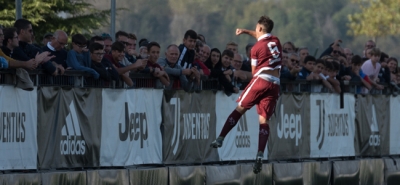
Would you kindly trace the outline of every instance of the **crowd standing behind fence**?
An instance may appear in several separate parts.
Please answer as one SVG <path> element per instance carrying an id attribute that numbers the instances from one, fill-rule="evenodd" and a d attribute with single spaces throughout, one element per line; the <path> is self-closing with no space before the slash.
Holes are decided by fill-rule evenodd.
<path id="1" fill-rule="evenodd" d="M 17 69 L 14 73 L 17 78 L 13 83 L 25 89 L 32 89 L 30 86 L 50 83 L 62 85 L 89 86 L 94 84 L 98 87 L 121 87 L 136 88 L 141 87 L 173 89 L 183 89 L 189 92 L 197 91 L 203 89 L 207 81 L 217 82 L 215 89 L 223 90 L 227 95 L 240 92 L 251 79 L 249 53 L 254 43 L 247 43 L 245 55 L 239 55 L 238 44 L 231 41 L 226 43 L 226 48 L 214 48 L 206 44 L 206 36 L 197 33 L 193 30 L 188 30 L 183 36 L 183 43 L 179 45 L 172 44 L 166 48 L 161 48 L 157 42 L 150 42 L 145 38 L 139 40 L 135 34 L 122 31 L 118 31 L 115 36 L 116 40 L 113 42 L 110 35 L 106 33 L 87 39 L 80 34 L 72 35 L 72 48 L 68 50 L 68 36 L 64 31 L 60 30 L 44 35 L 41 47 L 34 39 L 34 33 L 31 22 L 25 19 L 18 19 L 12 28 L 0 28 L 0 55 L 1 69 Z M 400 77 L 397 59 L 379 50 L 374 41 L 368 40 L 364 46 L 363 53 L 355 54 L 351 51 L 356 48 L 345 48 L 341 40 L 337 39 L 331 44 L 319 55 L 310 51 L 305 47 L 296 47 L 294 43 L 289 41 L 282 45 L 283 53 L 281 74 L 282 84 L 282 91 L 332 92 L 337 93 L 349 91 L 359 93 L 397 93 L 399 89 Z M 31 75 L 33 70 L 41 70 L 40 74 L 47 77 L 45 81 L 35 78 L 27 78 L 28 71 Z M 81 77 L 65 77 L 70 75 L 73 70 L 76 76 L 76 71 L 81 71 Z M 148 82 L 142 84 L 139 78 L 149 77 Z M 57 79 L 65 78 L 62 82 L 56 83 Z M 350 86 L 353 84 L 359 85 L 363 87 Z M 1 82 L 6 83 L 5 78 Z M 102 50 L 99 45 L 103 46 Z M 176 46 L 179 51 L 175 50 Z"/>

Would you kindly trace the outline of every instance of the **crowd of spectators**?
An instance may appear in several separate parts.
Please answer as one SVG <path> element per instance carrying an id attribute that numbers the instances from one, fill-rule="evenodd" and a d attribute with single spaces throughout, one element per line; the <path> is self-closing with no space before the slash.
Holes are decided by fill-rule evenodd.
<path id="1" fill-rule="evenodd" d="M 217 79 L 222 90 L 228 95 L 238 92 L 245 87 L 252 77 L 250 58 L 250 54 L 253 43 L 247 44 L 243 55 L 239 53 L 238 44 L 234 42 L 228 42 L 225 48 L 214 48 L 208 45 L 205 36 L 197 33 L 193 30 L 187 30 L 180 45 L 172 44 L 163 49 L 157 42 L 149 42 L 145 37 L 139 40 L 135 34 L 119 30 L 115 35 L 115 41 L 106 33 L 88 38 L 81 34 L 76 34 L 71 37 L 71 45 L 67 44 L 70 36 L 62 30 L 45 34 L 39 45 L 34 39 L 34 33 L 31 22 L 25 19 L 16 20 L 13 28 L 0 28 L 0 69 L 13 68 L 22 71 L 26 70 L 41 69 L 48 75 L 56 76 L 63 75 L 66 70 L 74 70 L 86 72 L 89 78 L 100 81 L 104 84 L 108 84 L 112 81 L 117 81 L 125 84 L 130 87 L 136 85 L 130 75 L 135 73 L 152 75 L 157 80 L 155 85 L 168 89 L 179 87 L 187 91 L 197 91 L 203 78 Z M 326 48 L 320 56 L 311 56 L 306 46 L 297 48 L 293 42 L 287 42 L 283 44 L 281 77 L 283 81 L 282 88 L 289 91 L 298 86 L 297 82 L 310 81 L 302 89 L 313 92 L 330 92 L 339 93 L 343 91 L 348 83 L 357 83 L 361 85 L 355 90 L 359 93 L 368 93 L 373 89 L 381 90 L 386 87 L 397 91 L 400 80 L 400 76 L 397 59 L 389 56 L 378 49 L 372 40 L 367 41 L 362 54 L 354 54 L 350 48 L 342 48 L 342 40 L 336 40 Z"/>

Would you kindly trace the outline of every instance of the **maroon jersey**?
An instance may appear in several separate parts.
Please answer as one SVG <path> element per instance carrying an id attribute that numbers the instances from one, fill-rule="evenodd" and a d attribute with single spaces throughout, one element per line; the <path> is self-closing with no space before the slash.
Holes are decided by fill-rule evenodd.
<path id="1" fill-rule="evenodd" d="M 280 42 L 278 38 L 269 34 L 265 34 L 258 38 L 258 40 L 251 50 L 251 62 L 252 66 L 256 66 L 254 73 L 254 76 L 258 76 L 262 71 L 267 70 L 281 69 L 282 57 L 282 47 Z"/>

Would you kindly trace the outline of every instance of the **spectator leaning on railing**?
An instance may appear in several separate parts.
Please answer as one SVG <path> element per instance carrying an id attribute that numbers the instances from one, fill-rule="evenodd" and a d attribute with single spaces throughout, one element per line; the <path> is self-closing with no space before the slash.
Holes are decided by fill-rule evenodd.
<path id="1" fill-rule="evenodd" d="M 159 44 L 156 42 L 151 42 L 147 45 L 148 55 L 149 55 L 148 60 L 147 67 L 149 68 L 149 72 L 155 77 L 159 79 L 163 85 L 168 87 L 170 84 L 169 76 L 168 75 L 158 63 L 157 65 L 157 61 L 159 57 L 160 49 L 161 48 Z"/>
<path id="2" fill-rule="evenodd" d="M 57 66 L 60 65 L 63 67 L 58 70 L 63 70 L 67 68 L 67 56 L 68 54 L 65 48 L 67 46 L 68 40 L 68 36 L 65 32 L 61 30 L 57 30 L 50 39 L 50 42 L 46 43 L 46 44 L 42 49 L 42 51 L 46 51 L 51 53 L 50 54 L 55 57 L 51 60 L 56 64 L 53 65 Z"/>
<path id="3" fill-rule="evenodd" d="M 364 86 L 365 88 L 370 89 L 372 88 L 369 77 L 363 73 L 362 69 L 361 71 L 361 66 L 363 63 L 362 58 L 358 55 L 354 55 L 352 58 L 351 63 L 351 67 L 346 68 L 344 72 L 343 71 L 343 76 L 340 77 L 341 80 L 351 82 L 361 82 Z M 357 93 L 361 93 L 361 88 L 357 88 L 356 91 Z"/>
<path id="4" fill-rule="evenodd" d="M 67 66 L 75 70 L 87 72 L 91 74 L 91 75 L 94 79 L 98 79 L 99 78 L 99 74 L 95 70 L 91 68 L 91 61 L 90 54 L 87 49 L 87 42 L 86 38 L 82 35 L 81 34 L 77 34 L 72 37 L 72 49 L 68 52 L 67 59 Z"/>
<path id="5" fill-rule="evenodd" d="M 379 63 L 381 52 L 378 48 L 373 48 L 367 53 L 370 55 L 370 59 L 364 62 L 361 68 L 365 75 L 366 75 L 369 77 L 371 85 L 377 89 L 380 90 L 384 89 L 384 87 L 382 85 L 378 84 L 379 80 L 378 76 L 381 66 Z M 363 89 L 363 93 L 368 93 L 368 89 Z"/>
<path id="6" fill-rule="evenodd" d="M 233 93 L 237 93 L 239 92 L 239 88 L 238 88 L 233 85 L 232 86 L 233 70 L 234 69 L 231 65 L 234 55 L 234 53 L 230 50 L 224 50 L 222 54 L 221 61 L 221 66 L 220 68 L 216 68 L 212 71 L 213 75 L 212 76 L 216 77 L 223 88 L 226 95 L 230 96 Z"/>
<path id="7" fill-rule="evenodd" d="M 114 81 L 118 81 L 119 79 L 119 75 L 115 68 L 113 66 L 108 60 L 103 58 L 104 54 L 105 54 L 104 50 L 104 46 L 98 43 L 92 43 L 89 48 L 91 59 L 91 68 L 92 68 L 100 75 L 100 79 L 101 79 L 107 82 Z"/>
<path id="8" fill-rule="evenodd" d="M 192 90 L 194 83 L 195 82 L 191 79 L 187 80 L 187 76 L 190 76 L 192 73 L 191 69 L 184 69 L 179 65 L 177 65 L 178 58 L 179 56 L 179 49 L 177 45 L 173 44 L 172 44 L 167 47 L 165 54 L 166 58 L 159 58 L 157 62 L 160 66 L 164 68 L 165 72 L 169 75 L 173 77 L 173 78 L 170 78 L 170 85 L 165 87 L 165 89 L 172 89 L 175 83 L 174 78 L 177 78 L 179 79 L 182 88 L 187 92 Z"/>

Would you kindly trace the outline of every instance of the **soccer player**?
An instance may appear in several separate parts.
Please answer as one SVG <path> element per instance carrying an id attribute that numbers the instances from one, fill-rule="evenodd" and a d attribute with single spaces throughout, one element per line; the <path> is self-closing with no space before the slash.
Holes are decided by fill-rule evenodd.
<path id="1" fill-rule="evenodd" d="M 211 143 L 211 147 L 217 148 L 222 146 L 224 138 L 228 133 L 237 123 L 240 118 L 247 110 L 256 105 L 260 125 L 258 151 L 253 171 L 256 174 L 260 172 L 262 168 L 262 161 L 266 145 L 269 135 L 269 127 L 268 123 L 275 109 L 276 104 L 279 97 L 280 86 L 280 75 L 282 46 L 278 38 L 271 35 L 274 23 L 268 16 L 261 16 L 257 23 L 255 31 L 243 29 L 236 29 L 236 35 L 247 34 L 254 37 L 258 40 L 251 50 L 251 62 L 253 78 L 237 100 L 238 105 L 234 111 L 230 114 L 225 123 L 219 137 Z"/>

